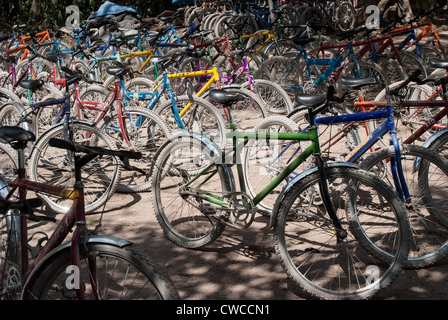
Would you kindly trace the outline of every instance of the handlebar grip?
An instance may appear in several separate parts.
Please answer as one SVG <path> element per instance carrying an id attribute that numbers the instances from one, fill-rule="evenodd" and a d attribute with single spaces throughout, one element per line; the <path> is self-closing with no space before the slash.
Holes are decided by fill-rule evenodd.
<path id="1" fill-rule="evenodd" d="M 137 160 L 142 158 L 142 154 L 141 152 L 131 151 L 119 151 L 125 153 L 129 159 L 135 159 Z"/>
<path id="2" fill-rule="evenodd" d="M 50 146 L 51 146 L 55 147 L 72 151 L 76 151 L 77 148 L 76 147 L 71 141 L 55 138 L 51 138 L 49 141 Z"/>

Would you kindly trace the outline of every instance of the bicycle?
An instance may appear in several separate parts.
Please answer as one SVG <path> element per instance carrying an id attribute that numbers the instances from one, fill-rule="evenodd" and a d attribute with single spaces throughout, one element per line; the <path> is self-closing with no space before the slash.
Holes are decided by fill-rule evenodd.
<path id="1" fill-rule="evenodd" d="M 46 116 L 45 106 L 57 105 L 57 114 L 52 107 L 49 113 L 53 124 L 45 133 L 41 133 L 32 146 L 28 146 L 26 152 L 29 157 L 29 165 L 30 175 L 34 181 L 41 179 L 52 185 L 73 185 L 73 162 L 69 154 L 61 155 L 47 146 L 50 137 L 57 137 L 90 145 L 104 146 L 108 149 L 116 150 L 117 146 L 106 133 L 87 121 L 72 119 L 70 97 L 73 92 L 69 91 L 70 86 L 82 80 L 82 76 L 73 74 L 70 70 L 66 69 L 67 73 L 65 94 L 63 98 L 51 99 L 33 104 L 30 112 L 24 115 L 21 109 L 15 104 L 8 104 L 2 115 L 3 125 L 7 124 L 22 127 L 26 129 L 30 128 L 29 118 L 43 112 Z M 114 192 L 119 181 L 121 169 L 117 161 L 112 157 L 104 157 L 99 161 L 95 161 L 83 167 L 84 178 L 90 181 L 85 190 L 85 196 L 86 212 L 93 211 L 102 205 Z M 56 212 L 63 213 L 70 207 L 62 202 L 58 203 L 59 199 L 53 199 L 41 194 L 37 195 L 42 198 L 49 207 Z M 39 84 L 39 80 L 30 80 L 31 85 Z M 38 126 L 43 122 L 38 120 L 33 123 Z"/>
<path id="2" fill-rule="evenodd" d="M 118 151 L 80 145 L 63 140 L 52 140 L 52 144 L 73 153 L 77 180 L 73 190 L 34 182 L 26 179 L 24 152 L 26 144 L 35 140 L 35 135 L 19 127 L 0 127 L 0 142 L 9 144 L 17 151 L 19 167 L 17 171 L 18 179 L 8 191 L 4 180 L 0 176 L 1 188 L 0 206 L 2 215 L 1 252 L 1 296 L 5 299 L 22 299 L 26 300 L 53 299 L 179 299 L 178 293 L 166 272 L 151 259 L 135 249 L 129 241 L 97 234 L 95 230 L 88 230 L 84 209 L 84 197 L 81 170 L 82 166 L 102 155 L 118 156 L 125 164 L 129 158 L 139 158 L 139 153 Z M 45 215 L 36 215 L 33 209 L 43 204 L 39 199 L 27 199 L 26 191 L 43 192 L 72 200 L 73 204 L 49 237 L 38 232 L 29 237 L 27 221 L 57 221 L 53 218 Z M 35 237 L 39 237 L 37 245 L 33 247 L 29 241 Z M 16 201 L 13 196 L 17 190 L 19 195 Z M 77 153 L 86 153 L 82 157 Z"/>
<path id="3" fill-rule="evenodd" d="M 337 82 L 341 75 L 349 75 L 353 77 L 364 78 L 373 78 L 377 79 L 377 88 L 372 89 L 372 92 L 378 92 L 390 83 L 388 77 L 379 65 L 358 61 L 351 42 L 344 47 L 336 58 L 327 58 L 324 51 L 320 54 L 320 49 L 314 52 L 310 57 L 307 53 L 305 45 L 314 41 L 314 38 L 302 38 L 294 40 L 296 44 L 301 45 L 302 49 L 296 53 L 295 58 L 291 58 L 284 56 L 270 58 L 263 62 L 255 75 L 255 79 L 261 78 L 270 80 L 278 84 L 293 97 L 297 92 L 308 93 L 312 93 L 325 92 L 325 87 L 330 84 Z M 322 66 L 322 71 L 317 67 Z"/>
<path id="4" fill-rule="evenodd" d="M 233 141 L 232 151 L 222 150 L 206 137 L 191 133 L 186 133 L 174 137 L 163 147 L 156 161 L 152 179 L 152 201 L 156 217 L 162 229 L 169 240 L 182 247 L 191 249 L 203 247 L 220 237 L 226 226 L 246 229 L 252 223 L 256 210 L 255 206 L 307 158 L 313 155 L 318 165 L 288 184 L 279 196 L 268 225 L 273 228 L 276 251 L 288 276 L 313 296 L 329 299 L 344 299 L 367 298 L 389 285 L 399 272 L 400 266 L 408 254 L 410 233 L 409 225 L 403 205 L 393 190 L 379 179 L 351 164 L 325 164 L 320 154 L 317 131 L 315 125 L 306 133 L 280 133 L 274 136 L 268 133 L 249 131 L 237 131 L 235 124 L 231 123 L 232 130 L 228 135 Z M 248 140 L 262 137 L 268 139 L 310 141 L 310 146 L 302 153 L 272 182 L 253 199 L 245 192 L 242 173 L 244 169 L 239 159 L 238 152 Z M 221 103 L 230 114 L 232 103 L 244 99 L 243 95 L 214 89 L 210 91 L 211 99 Z M 376 202 L 380 197 L 386 205 L 383 217 L 369 211 L 380 204 Z M 366 282 L 363 273 L 369 265 L 378 271 L 378 276 Z M 237 188 L 231 166 L 236 166 L 241 192 Z M 388 265 L 383 269 L 376 263 L 374 258 L 380 259 Z M 319 204 L 314 201 L 319 189 L 323 199 Z M 370 233 L 383 231 L 391 237 Z M 365 224 L 376 225 L 382 228 L 367 228 Z M 304 202 L 297 207 L 293 206 L 295 200 Z M 355 260 L 353 254 L 357 249 L 361 250 Z M 314 113 L 310 109 L 310 119 L 314 119 Z M 360 264 L 355 267 L 350 263 L 355 261 Z M 237 143 L 237 138 L 243 139 L 243 143 Z M 392 238 L 399 242 L 388 242 Z M 334 263 L 334 269 L 327 263 Z M 385 219 L 381 221 L 371 219 Z"/>
<path id="5" fill-rule="evenodd" d="M 351 2 L 346 0 L 338 1 L 332 1 L 318 0 L 315 6 L 311 6 L 303 11 L 301 18 L 302 21 L 305 21 L 317 23 L 323 23 L 327 20 L 335 27 L 339 28 L 339 30 L 344 31 L 352 30 L 354 28 L 356 21 L 356 14 L 355 9 Z"/>
<path id="6" fill-rule="evenodd" d="M 382 119 L 380 124 L 370 133 L 366 139 L 356 144 L 344 155 L 342 160 L 348 163 L 359 163 L 361 168 L 374 172 L 394 187 L 401 200 L 405 203 L 413 230 L 413 246 L 406 261 L 405 266 L 414 268 L 432 265 L 444 259 L 448 254 L 448 235 L 445 228 L 439 223 L 439 217 L 444 215 L 444 182 L 448 173 L 448 163 L 444 158 L 433 151 L 420 146 L 400 144 L 395 131 L 393 111 L 389 104 L 386 110 L 382 110 L 321 117 L 314 118 L 314 125 L 334 125 L 347 122 L 349 126 L 359 122 Z M 245 156 L 257 159 L 257 162 L 246 166 L 244 171 L 249 195 L 258 194 L 260 181 L 254 173 L 261 175 L 263 181 L 270 181 L 275 178 L 282 169 L 289 164 L 291 155 L 299 151 L 293 148 L 287 152 L 294 145 L 290 144 L 277 146 L 278 151 L 274 150 L 274 155 L 265 151 L 266 145 L 260 144 L 252 147 Z M 290 117 L 299 124 L 299 132 L 306 130 L 311 123 L 308 118 L 307 108 L 314 105 L 309 101 L 325 103 L 325 95 L 318 96 L 314 100 L 308 96 L 298 95 L 297 100 L 306 107 L 298 108 L 296 113 Z M 367 151 L 378 145 L 379 139 L 388 133 L 390 140 L 389 147 L 381 149 L 366 156 Z M 367 81 L 372 79 L 351 79 L 346 81 L 355 89 L 367 85 Z M 272 208 L 272 199 L 258 204 L 266 211 Z M 295 171 L 290 174 L 289 179 L 293 179 L 302 173 Z"/>

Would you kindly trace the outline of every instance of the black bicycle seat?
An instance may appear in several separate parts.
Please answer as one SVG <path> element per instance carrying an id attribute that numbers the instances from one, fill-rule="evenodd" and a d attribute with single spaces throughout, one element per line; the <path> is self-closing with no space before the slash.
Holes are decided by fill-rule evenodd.
<path id="1" fill-rule="evenodd" d="M 431 65 L 432 66 L 436 68 L 442 68 L 447 69 L 448 67 L 448 61 L 435 59 L 430 59 L 429 62 Z"/>
<path id="2" fill-rule="evenodd" d="M 209 95 L 210 99 L 216 102 L 226 104 L 230 104 L 235 102 L 244 100 L 246 97 L 246 95 L 242 93 L 236 92 L 227 91 L 223 89 L 214 89 L 210 90 Z"/>
<path id="3" fill-rule="evenodd" d="M 25 143 L 29 141 L 34 141 L 36 140 L 36 136 L 31 132 L 24 129 L 20 127 L 5 126 L 1 126 L 0 129 L 0 142 L 2 143 L 9 144 L 13 144 L 17 142 Z"/>
<path id="4" fill-rule="evenodd" d="M 297 102 L 301 105 L 310 106 L 316 106 L 321 105 L 326 102 L 327 98 L 327 94 L 321 94 L 317 95 L 309 94 L 298 94 L 295 96 L 296 102 Z"/>
<path id="5" fill-rule="evenodd" d="M 353 78 L 341 77 L 340 80 L 341 84 L 342 84 L 349 87 L 354 89 L 357 90 L 364 86 L 368 85 L 372 85 L 377 83 L 376 79 L 372 78 Z"/>
<path id="6" fill-rule="evenodd" d="M 208 52 L 203 50 L 195 50 L 188 48 L 183 52 L 187 55 L 187 56 L 195 58 L 200 58 L 208 55 Z"/>
<path id="7" fill-rule="evenodd" d="M 293 42 L 298 45 L 304 45 L 312 42 L 315 41 L 315 38 L 309 37 L 298 37 L 293 39 Z"/>
<path id="8" fill-rule="evenodd" d="M 25 89 L 35 89 L 40 87 L 44 85 L 44 81 L 42 80 L 23 80 L 19 82 L 19 86 Z"/>

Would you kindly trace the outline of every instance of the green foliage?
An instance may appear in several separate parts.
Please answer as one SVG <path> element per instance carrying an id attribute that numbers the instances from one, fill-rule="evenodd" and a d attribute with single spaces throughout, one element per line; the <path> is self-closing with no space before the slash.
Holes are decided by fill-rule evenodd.
<path id="1" fill-rule="evenodd" d="M 80 8 L 80 17 L 82 22 L 98 9 L 104 1 L 96 0 L 19 0 L 0 0 L 0 4 L 3 9 L 0 13 L 0 25 L 1 29 L 9 29 L 13 25 L 26 23 L 31 29 L 35 29 L 36 22 L 40 22 L 41 28 L 45 28 L 49 25 L 56 27 L 60 27 L 64 25 L 67 18 L 66 7 L 74 4 Z M 113 0 L 111 1 L 119 5 L 134 6 L 142 17 L 152 17 L 156 16 L 165 10 L 171 10 L 176 8 L 171 3 L 171 1 L 143 0 L 130 1 L 130 0 Z M 34 6 L 37 10 L 37 13 L 33 20 L 33 13 L 29 10 Z"/>

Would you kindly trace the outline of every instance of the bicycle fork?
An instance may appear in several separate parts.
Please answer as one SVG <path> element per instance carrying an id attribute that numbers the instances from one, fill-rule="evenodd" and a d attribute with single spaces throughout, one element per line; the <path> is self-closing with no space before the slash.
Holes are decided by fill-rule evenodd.
<path id="1" fill-rule="evenodd" d="M 325 167 L 320 153 L 316 153 L 318 154 L 314 154 L 319 174 L 319 182 L 320 194 L 322 198 L 323 203 L 329 215 L 334 227 L 336 232 L 337 242 L 339 243 L 347 237 L 347 233 L 342 226 L 340 221 L 336 213 L 329 194 L 328 189 L 327 177 Z"/>

